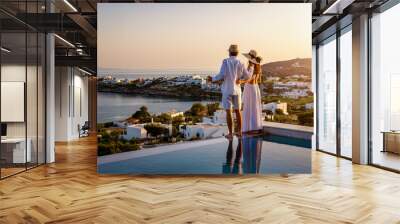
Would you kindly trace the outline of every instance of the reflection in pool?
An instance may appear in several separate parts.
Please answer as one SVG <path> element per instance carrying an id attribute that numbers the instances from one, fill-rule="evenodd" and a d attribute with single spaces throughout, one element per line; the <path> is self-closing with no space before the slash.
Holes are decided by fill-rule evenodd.
<path id="1" fill-rule="evenodd" d="M 285 138 L 285 144 L 281 143 L 282 137 L 266 136 L 253 136 L 251 137 L 244 137 L 240 139 L 236 138 L 229 140 L 222 138 L 178 144 L 145 149 L 139 151 L 116 154 L 108 156 L 99 157 L 98 162 L 98 172 L 104 174 L 229 174 L 275 174 L 298 173 L 311 173 L 311 150 L 306 147 L 310 144 L 306 141 L 299 141 L 299 139 Z"/>

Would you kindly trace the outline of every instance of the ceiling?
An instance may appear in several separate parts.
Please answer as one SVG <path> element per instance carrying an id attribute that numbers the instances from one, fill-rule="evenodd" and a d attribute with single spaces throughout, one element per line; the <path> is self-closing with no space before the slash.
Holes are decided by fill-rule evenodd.
<path id="1" fill-rule="evenodd" d="M 97 52 L 96 48 L 97 36 L 97 3 L 141 3 L 145 2 L 168 3 L 193 3 L 197 2 L 230 3 L 311 3 L 313 15 L 312 22 L 313 42 L 315 43 L 334 33 L 338 26 L 345 26 L 351 23 L 352 17 L 368 10 L 374 9 L 389 0 L 235 0 L 219 0 L 207 1 L 196 0 L 192 1 L 188 0 L 46 0 L 37 0 L 33 1 L 1 0 L 0 5 L 0 16 L 1 28 L 3 32 L 17 32 L 27 27 L 42 32 L 55 32 L 58 36 L 56 39 L 56 65 L 61 65 L 78 66 L 96 74 L 96 64 Z"/>

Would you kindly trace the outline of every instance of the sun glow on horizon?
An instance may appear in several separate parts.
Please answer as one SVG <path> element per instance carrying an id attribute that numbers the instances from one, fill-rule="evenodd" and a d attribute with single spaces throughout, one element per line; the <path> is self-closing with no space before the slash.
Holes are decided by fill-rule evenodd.
<path id="1" fill-rule="evenodd" d="M 141 3 L 137 4 L 123 3 L 99 3 L 98 8 L 98 66 L 100 74 L 103 69 L 129 70 L 144 71 L 173 71 L 217 71 L 223 59 L 227 57 L 227 50 L 230 44 L 234 43 L 239 45 L 240 50 L 243 54 L 253 48 L 264 58 L 263 63 L 298 58 L 311 58 L 311 4 L 295 4 L 231 3 L 171 4 Z"/>

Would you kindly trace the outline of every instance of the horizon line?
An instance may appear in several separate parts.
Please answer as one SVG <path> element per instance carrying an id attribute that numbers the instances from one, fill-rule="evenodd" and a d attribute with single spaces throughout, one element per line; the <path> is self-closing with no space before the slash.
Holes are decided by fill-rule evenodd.
<path id="1" fill-rule="evenodd" d="M 199 69 L 186 69 L 188 70 L 182 69 L 142 69 L 134 70 L 136 69 L 118 68 L 103 68 L 97 67 L 98 72 L 97 73 L 101 75 L 106 75 L 105 72 L 106 73 L 110 71 L 103 71 L 105 73 L 103 73 L 102 74 L 102 70 L 118 70 L 115 72 L 121 72 L 121 74 L 128 75 L 125 73 L 131 73 L 133 75 L 142 75 L 147 73 L 156 74 L 162 73 L 166 74 L 181 73 L 213 73 L 218 72 L 218 70 L 214 70 L 204 69 L 205 70 Z M 269 62 L 262 64 L 263 65 L 264 65 L 272 63 L 289 61 L 299 59 L 297 60 L 306 59 L 312 59 L 312 57 L 296 57 L 298 58 L 293 58 L 284 60 L 280 60 Z"/>

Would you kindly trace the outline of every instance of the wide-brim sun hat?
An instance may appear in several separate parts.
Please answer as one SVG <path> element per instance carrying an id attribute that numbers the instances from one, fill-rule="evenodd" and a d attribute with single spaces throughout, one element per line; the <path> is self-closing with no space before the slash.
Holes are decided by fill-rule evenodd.
<path id="1" fill-rule="evenodd" d="M 257 52 L 254 50 L 250 50 L 249 53 L 243 53 L 244 57 L 245 57 L 250 61 L 253 63 L 257 64 L 258 62 L 256 60 L 257 56 Z"/>

